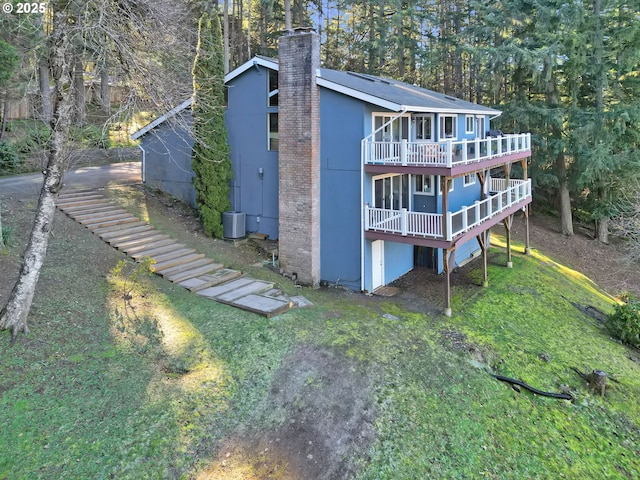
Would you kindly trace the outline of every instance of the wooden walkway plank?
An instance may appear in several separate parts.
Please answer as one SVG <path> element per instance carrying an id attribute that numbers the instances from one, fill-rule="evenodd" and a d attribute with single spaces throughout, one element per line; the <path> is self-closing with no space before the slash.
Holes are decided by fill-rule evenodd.
<path id="1" fill-rule="evenodd" d="M 72 197 L 66 197 L 62 198 L 58 197 L 56 204 L 62 207 L 67 206 L 75 202 L 87 201 L 92 200 L 104 200 L 104 196 L 100 194 L 94 194 L 92 195 L 88 195 Z"/>
<path id="2" fill-rule="evenodd" d="M 215 262 L 214 260 L 203 257 L 203 258 L 192 260 L 191 261 L 168 268 L 160 272 L 160 275 L 172 281 L 172 277 L 173 278 L 182 273 L 197 268 L 215 263 L 215 265 L 219 266 L 214 270 L 218 270 L 224 266 Z M 202 273 L 208 273 L 207 271 Z"/>
<path id="3" fill-rule="evenodd" d="M 156 230 L 151 230 L 143 232 L 140 234 L 124 240 L 110 241 L 109 243 L 113 246 L 121 250 L 148 242 L 152 242 L 169 239 L 170 237 L 167 235 L 162 234 Z"/>
<path id="4" fill-rule="evenodd" d="M 88 224 L 84 224 L 88 229 L 92 231 L 96 230 L 100 230 L 103 228 L 128 224 L 140 222 L 138 218 L 133 216 L 129 216 L 121 218 L 107 221 L 108 220 L 101 221 L 96 223 Z"/>
<path id="5" fill-rule="evenodd" d="M 73 219 L 81 223 L 82 223 L 93 218 L 98 219 L 102 219 L 111 216 L 120 214 L 129 214 L 124 210 L 114 207 L 110 208 L 112 209 L 97 212 L 93 211 L 88 212 L 80 214 L 76 214 L 72 216 Z"/>
<path id="6" fill-rule="evenodd" d="M 185 280 L 199 276 L 203 274 L 207 274 L 222 268 L 222 264 L 215 263 L 215 261 L 211 260 L 212 264 L 202 266 L 191 270 L 175 274 L 169 277 L 165 277 L 174 283 L 179 283 Z"/>
<path id="7" fill-rule="evenodd" d="M 241 287 L 252 282 L 254 280 L 249 277 L 241 277 L 235 280 L 215 286 L 203 289 L 197 292 L 200 295 L 205 296 L 209 298 L 214 298 L 227 292 Z"/>
<path id="8" fill-rule="evenodd" d="M 137 260 L 147 256 L 155 259 L 156 256 L 170 252 L 177 249 L 181 249 L 185 247 L 185 245 L 178 243 L 173 244 L 169 245 L 150 250 L 140 251 L 142 252 L 137 252 L 133 254 L 128 255 Z"/>
<path id="9" fill-rule="evenodd" d="M 113 240 L 122 238 L 131 235 L 135 235 L 147 231 L 155 231 L 155 229 L 149 225 L 140 221 L 138 225 L 129 224 L 122 226 L 122 225 L 117 228 L 109 227 L 105 229 L 95 230 L 92 232 L 98 235 L 104 240 L 108 242 Z"/>
<path id="10" fill-rule="evenodd" d="M 253 294 L 240 298 L 233 302 L 229 303 L 232 306 L 246 310 L 268 318 L 287 312 L 293 308 L 293 302 L 260 295 Z"/>
<path id="11" fill-rule="evenodd" d="M 253 294 L 257 294 L 273 287 L 273 283 L 264 282 L 264 281 L 255 280 L 248 284 L 215 297 L 217 300 L 228 303 L 234 302 L 242 297 Z"/>
<path id="12" fill-rule="evenodd" d="M 86 212 L 95 211 L 99 211 L 102 209 L 110 209 L 115 206 L 111 203 L 103 203 L 93 204 L 88 206 L 68 207 L 62 207 L 58 206 L 58 208 L 66 214 L 70 216 L 76 214 L 80 214 Z"/>
<path id="13" fill-rule="evenodd" d="M 138 261 L 144 257 L 151 257 L 155 262 L 154 269 L 155 273 L 172 282 L 180 285 L 199 295 L 269 318 L 289 310 L 296 304 L 279 290 L 274 288 L 273 283 L 242 276 L 242 272 L 226 268 L 222 265 L 165 235 L 93 190 L 64 193 L 60 195 L 56 204 L 57 208 L 114 247 L 124 252 L 130 257 Z"/>
<path id="14" fill-rule="evenodd" d="M 111 237 L 106 239 L 103 239 L 113 246 L 117 248 L 118 245 L 126 242 L 139 240 L 161 234 L 156 230 L 149 226 L 148 229 L 123 235 L 119 235 L 115 237 Z"/>
<path id="15" fill-rule="evenodd" d="M 155 262 L 159 263 L 178 257 L 179 257 L 197 252 L 193 249 L 183 248 L 178 248 L 180 249 L 173 250 L 164 254 L 156 255 L 154 256 Z"/>
<path id="16" fill-rule="evenodd" d="M 211 274 L 207 274 L 196 277 L 180 282 L 179 284 L 184 287 L 195 293 L 210 287 L 216 286 L 236 279 L 242 275 L 242 272 L 235 270 L 223 268 Z"/>
<path id="17" fill-rule="evenodd" d="M 61 209 L 68 207 L 77 206 L 81 206 L 94 205 L 99 203 L 103 203 L 104 199 L 102 198 L 96 198 L 94 199 L 86 199 L 70 200 L 67 202 L 62 202 L 64 203 L 57 202 L 57 206 Z"/>
<path id="18" fill-rule="evenodd" d="M 153 269 L 155 273 L 162 272 L 162 271 L 182 264 L 189 263 L 192 261 L 201 259 L 206 257 L 204 254 L 199 254 L 193 253 L 187 255 L 176 257 L 172 259 L 166 260 L 162 262 L 156 262 Z"/>
<path id="19" fill-rule="evenodd" d="M 134 254 L 141 251 L 151 250 L 157 248 L 169 245 L 177 244 L 177 241 L 169 237 L 158 240 L 152 240 L 134 245 L 126 247 L 118 247 L 118 249 L 123 251 L 130 255 Z"/>
<path id="20" fill-rule="evenodd" d="M 146 227 L 150 226 L 141 221 L 138 221 L 127 224 L 121 225 L 111 225 L 107 227 L 99 228 L 91 231 L 102 238 L 104 238 L 113 233 L 123 232 L 123 231 L 138 227 Z"/>

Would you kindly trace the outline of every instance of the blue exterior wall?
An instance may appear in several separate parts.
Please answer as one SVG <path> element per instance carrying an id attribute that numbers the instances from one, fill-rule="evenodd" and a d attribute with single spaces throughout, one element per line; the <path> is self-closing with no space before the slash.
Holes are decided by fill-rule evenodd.
<path id="1" fill-rule="evenodd" d="M 193 141 L 190 131 L 192 120 L 190 109 L 185 109 L 174 117 L 168 120 L 141 137 L 141 146 L 144 151 L 144 169 L 145 183 L 170 194 L 188 204 L 196 207 L 196 196 L 192 181 L 194 175 L 191 166 Z"/>
<path id="2" fill-rule="evenodd" d="M 327 89 L 320 88 L 320 124 L 321 140 L 320 144 L 321 182 L 320 216 L 321 220 L 321 279 L 359 290 L 361 273 L 361 234 L 362 236 L 360 186 L 361 164 L 361 140 L 370 132 L 370 109 L 365 103 Z"/>
<path id="3" fill-rule="evenodd" d="M 225 116 L 226 125 L 229 133 L 229 142 L 234 175 L 232 182 L 230 197 L 232 210 L 246 213 L 247 232 L 262 232 L 274 239 L 278 239 L 278 152 L 267 150 L 268 134 L 268 112 L 278 112 L 277 107 L 268 107 L 268 69 L 261 67 L 259 69 L 251 68 L 228 83 L 228 106 Z M 258 173 L 262 169 L 262 176 Z"/>

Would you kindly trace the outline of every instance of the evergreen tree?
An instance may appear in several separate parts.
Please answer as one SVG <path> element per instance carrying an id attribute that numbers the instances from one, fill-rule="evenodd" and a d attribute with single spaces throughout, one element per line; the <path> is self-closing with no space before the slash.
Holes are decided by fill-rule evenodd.
<path id="1" fill-rule="evenodd" d="M 193 130 L 195 141 L 193 152 L 192 167 L 195 173 L 194 182 L 200 216 L 206 233 L 216 237 L 222 237 L 222 213 L 230 209 L 229 195 L 230 191 L 229 182 L 233 176 L 227 140 L 227 132 L 224 121 L 224 77 L 222 36 L 218 16 L 204 13 L 199 21 L 198 45 L 193 70 L 194 101 L 192 107 L 193 119 Z"/>

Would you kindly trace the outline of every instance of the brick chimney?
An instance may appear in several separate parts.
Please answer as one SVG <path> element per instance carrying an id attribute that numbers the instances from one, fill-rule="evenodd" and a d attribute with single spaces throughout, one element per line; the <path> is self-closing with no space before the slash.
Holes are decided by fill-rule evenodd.
<path id="1" fill-rule="evenodd" d="M 320 36 L 311 29 L 293 29 L 279 39 L 279 108 L 278 119 L 279 141 L 279 256 L 281 268 L 288 274 L 295 275 L 300 282 L 317 286 L 320 280 L 320 157 L 319 92 L 316 82 L 316 71 L 320 66 Z"/>

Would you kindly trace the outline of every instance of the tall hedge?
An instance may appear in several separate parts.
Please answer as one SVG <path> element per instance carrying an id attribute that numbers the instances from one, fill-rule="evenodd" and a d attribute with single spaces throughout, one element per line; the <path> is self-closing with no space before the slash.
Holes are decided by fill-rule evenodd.
<path id="1" fill-rule="evenodd" d="M 230 210 L 229 194 L 230 190 L 229 183 L 233 175 L 227 139 L 227 132 L 224 121 L 224 77 L 222 35 L 218 16 L 204 13 L 199 22 L 198 45 L 192 73 L 194 92 L 194 101 L 192 106 L 194 142 L 192 165 L 195 176 L 193 181 L 197 196 L 197 203 L 201 220 L 205 231 L 209 236 L 223 237 L 222 220 L 222 212 Z"/>

